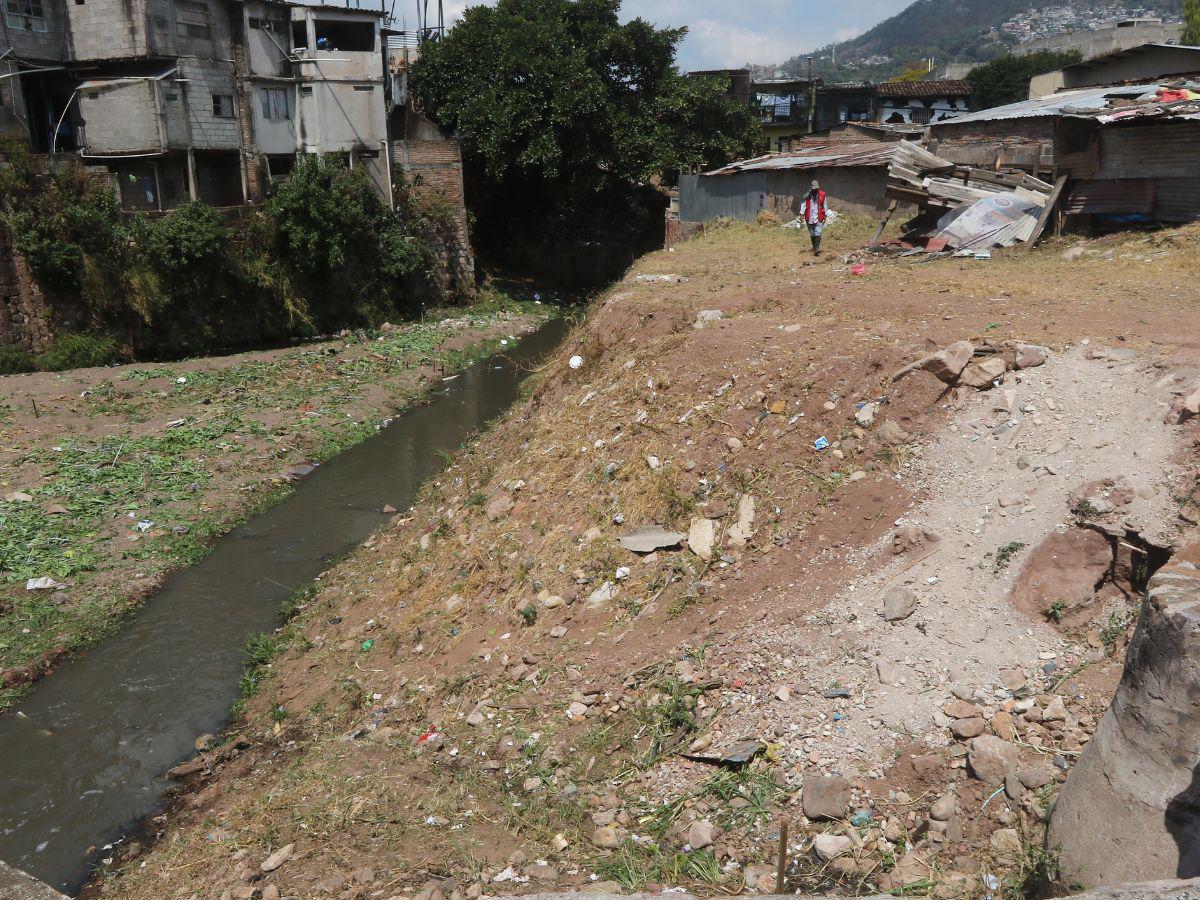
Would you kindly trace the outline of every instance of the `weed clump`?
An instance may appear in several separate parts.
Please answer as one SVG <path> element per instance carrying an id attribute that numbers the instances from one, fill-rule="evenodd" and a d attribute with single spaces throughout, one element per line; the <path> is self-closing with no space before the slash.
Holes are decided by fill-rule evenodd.
<path id="1" fill-rule="evenodd" d="M 60 371 L 68 369 L 98 367 L 111 365 L 119 361 L 122 355 L 120 346 L 113 338 L 107 335 L 92 333 L 77 334 L 65 333 L 56 337 L 47 349 L 36 358 L 36 364 L 39 369 L 46 371 Z"/>

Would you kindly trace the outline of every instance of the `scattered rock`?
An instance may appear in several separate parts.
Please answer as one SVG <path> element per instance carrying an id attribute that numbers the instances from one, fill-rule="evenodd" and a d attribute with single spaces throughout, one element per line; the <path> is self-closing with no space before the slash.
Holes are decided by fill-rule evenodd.
<path id="1" fill-rule="evenodd" d="M 1036 790 L 1054 781 L 1055 773 L 1049 768 L 1038 766 L 1021 768 L 1016 772 L 1016 776 L 1024 788 L 1031 790 Z"/>
<path id="2" fill-rule="evenodd" d="M 887 446 L 896 447 L 904 445 L 911 440 L 912 435 L 894 420 L 888 419 L 877 429 L 876 433 L 880 440 Z"/>
<path id="3" fill-rule="evenodd" d="M 954 815 L 957 809 L 957 803 L 955 798 L 952 794 L 947 794 L 938 799 L 930 808 L 930 817 L 935 820 L 944 822 L 950 820 Z"/>
<path id="4" fill-rule="evenodd" d="M 639 527 L 619 538 L 619 543 L 624 549 L 641 554 L 647 554 L 662 549 L 673 548 L 679 546 L 685 538 L 684 534 L 667 530 L 657 525 Z"/>
<path id="5" fill-rule="evenodd" d="M 591 593 L 588 598 L 588 605 L 593 607 L 604 605 L 615 599 L 619 592 L 619 589 L 615 583 L 610 581 L 606 581 L 598 588 Z"/>
<path id="6" fill-rule="evenodd" d="M 1008 828 L 1002 828 L 992 833 L 989 843 L 992 851 L 999 856 L 1012 859 L 1020 856 L 1022 851 L 1022 845 L 1019 833 L 1016 829 Z"/>
<path id="7" fill-rule="evenodd" d="M 973 362 L 964 369 L 960 377 L 960 383 L 978 390 L 987 390 L 993 387 L 996 380 L 1005 374 L 1007 367 L 1005 360 L 1000 357 L 988 357 L 977 362 Z"/>
<path id="8" fill-rule="evenodd" d="M 513 499 L 508 494 L 499 494 L 490 501 L 485 508 L 485 514 L 489 521 L 497 521 L 510 513 L 515 505 Z"/>
<path id="9" fill-rule="evenodd" d="M 922 360 L 919 367 L 947 384 L 954 384 L 971 361 L 974 353 L 974 346 L 968 341 L 958 341 Z"/>
<path id="10" fill-rule="evenodd" d="M 805 815 L 811 820 L 838 819 L 844 816 L 850 804 L 851 785 L 846 779 L 834 776 L 807 776 L 804 781 L 802 796 L 802 806 Z"/>
<path id="11" fill-rule="evenodd" d="M 856 411 L 855 416 L 855 420 L 860 427 L 864 428 L 868 428 L 875 422 L 878 412 L 878 403 L 870 402 L 865 404 Z"/>
<path id="12" fill-rule="evenodd" d="M 1031 552 L 1020 573 L 1010 595 L 1010 602 L 1021 611 L 1040 618 L 1055 604 L 1062 603 L 1068 610 L 1090 603 L 1094 597 L 1096 588 L 1108 574 L 1113 560 L 1112 548 L 1107 538 L 1098 532 L 1088 528 L 1073 528 L 1063 533 L 1051 533 Z"/>
<path id="13" fill-rule="evenodd" d="M 851 841 L 849 837 L 843 835 L 819 834 L 813 838 L 813 846 L 816 853 L 822 860 L 829 861 L 848 852 L 851 847 Z"/>
<path id="14" fill-rule="evenodd" d="M 738 516 L 737 522 L 729 528 L 726 537 L 726 541 L 729 546 L 737 548 L 744 547 L 753 536 L 754 532 L 753 526 L 756 513 L 756 505 L 755 498 L 749 494 L 743 494 L 739 501 L 737 510 Z"/>
<path id="15" fill-rule="evenodd" d="M 986 727 L 983 719 L 979 717 L 966 719 L 956 719 L 950 725 L 950 731 L 957 738 L 961 740 L 967 740 L 982 735 Z"/>
<path id="16" fill-rule="evenodd" d="M 705 518 L 692 519 L 687 538 L 689 549 L 698 557 L 705 560 L 711 560 L 716 540 L 716 524 L 713 520 Z"/>
<path id="17" fill-rule="evenodd" d="M 289 843 L 270 854 L 260 865 L 260 869 L 265 873 L 275 871 L 292 858 L 295 847 L 294 843 Z"/>
<path id="18" fill-rule="evenodd" d="M 996 736 L 990 735 L 981 735 L 972 739 L 969 746 L 968 761 L 972 774 L 978 779 L 990 785 L 999 785 L 1003 783 L 1006 775 L 1015 770 L 1019 760 L 1019 751 L 1015 745 Z"/>
<path id="19" fill-rule="evenodd" d="M 1018 370 L 1042 366 L 1047 362 L 1050 351 L 1046 346 L 1018 343 L 1015 349 L 1015 365 Z"/>
<path id="20" fill-rule="evenodd" d="M 622 831 L 612 824 L 598 828 L 592 835 L 591 840 L 595 846 L 605 849 L 614 849 L 620 846 L 624 836 Z"/>
<path id="21" fill-rule="evenodd" d="M 965 719 L 977 717 L 981 715 L 981 711 L 979 707 L 974 704 L 961 699 L 956 699 L 943 705 L 942 710 L 945 715 L 953 719 Z"/>
<path id="22" fill-rule="evenodd" d="M 885 594 L 883 601 L 883 616 L 885 621 L 892 622 L 903 620 L 911 616 L 917 607 L 918 599 L 911 591 L 901 587 L 894 587 Z"/>
<path id="23" fill-rule="evenodd" d="M 699 311 L 693 326 L 695 330 L 701 330 L 709 323 L 718 321 L 723 318 L 723 310 L 708 309 Z"/>
<path id="24" fill-rule="evenodd" d="M 704 820 L 699 820 L 691 823 L 687 835 L 687 842 L 694 851 L 705 848 L 712 844 L 715 830 L 713 825 L 709 822 Z"/>

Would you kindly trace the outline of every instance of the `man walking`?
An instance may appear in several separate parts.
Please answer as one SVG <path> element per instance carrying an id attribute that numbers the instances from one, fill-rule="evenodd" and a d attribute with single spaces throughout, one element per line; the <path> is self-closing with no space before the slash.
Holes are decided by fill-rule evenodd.
<path id="1" fill-rule="evenodd" d="M 811 185 L 811 189 L 804 199 L 802 210 L 802 216 L 809 229 L 814 256 L 821 257 L 821 245 L 823 229 L 827 217 L 826 194 L 820 188 L 818 181 L 814 180 Z"/>

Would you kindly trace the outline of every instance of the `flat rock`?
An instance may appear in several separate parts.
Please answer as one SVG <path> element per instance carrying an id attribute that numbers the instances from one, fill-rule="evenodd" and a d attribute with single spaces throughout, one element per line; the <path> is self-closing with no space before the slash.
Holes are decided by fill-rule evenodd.
<path id="1" fill-rule="evenodd" d="M 831 860 L 848 852 L 851 848 L 851 841 L 849 837 L 843 835 L 819 834 L 813 838 L 813 846 L 816 853 L 822 860 Z"/>
<path id="2" fill-rule="evenodd" d="M 1002 357 L 988 357 L 977 362 L 973 362 L 966 367 L 960 377 L 960 383 L 979 390 L 987 390 L 993 387 L 995 381 L 1007 372 L 1007 364 Z"/>
<path id="3" fill-rule="evenodd" d="M 295 848 L 294 844 L 289 843 L 270 854 L 260 865 L 260 869 L 264 872 L 270 872 L 279 868 L 285 863 L 292 858 Z"/>
<path id="4" fill-rule="evenodd" d="M 918 599 L 912 592 L 902 587 L 894 587 L 884 595 L 882 613 L 885 621 L 892 622 L 903 620 L 911 616 L 917 607 Z"/>
<path id="5" fill-rule="evenodd" d="M 713 520 L 701 517 L 692 520 L 687 537 L 689 549 L 698 557 L 705 560 L 711 560 L 716 540 L 716 524 Z"/>
<path id="6" fill-rule="evenodd" d="M 639 527 L 620 537 L 619 542 L 624 549 L 637 553 L 646 554 L 662 549 L 678 547 L 687 536 L 682 533 L 667 530 L 657 525 Z"/>
<path id="7" fill-rule="evenodd" d="M 846 779 L 834 776 L 808 776 L 804 781 L 802 796 L 802 805 L 804 813 L 809 819 L 817 820 L 842 818 L 850 805 L 851 785 Z"/>

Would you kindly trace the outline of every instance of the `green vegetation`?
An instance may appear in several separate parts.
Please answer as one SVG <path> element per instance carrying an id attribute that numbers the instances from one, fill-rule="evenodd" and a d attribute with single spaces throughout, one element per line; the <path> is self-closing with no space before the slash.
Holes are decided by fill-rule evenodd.
<path id="1" fill-rule="evenodd" d="M 997 549 L 995 553 L 993 569 L 993 574 L 998 575 L 1007 568 L 1014 556 L 1026 547 L 1026 543 L 1014 541 Z"/>
<path id="2" fill-rule="evenodd" d="M 1181 45 L 1200 46 L 1200 0 L 1183 0 L 1184 28 L 1180 41 Z"/>
<path id="3" fill-rule="evenodd" d="M 972 106 L 977 109 L 986 109 L 1018 102 L 1028 99 L 1030 81 L 1034 76 L 1055 70 L 1082 61 L 1082 56 L 1078 50 L 1064 51 L 1044 51 L 1023 55 L 1008 55 L 999 57 L 970 71 L 966 77 L 973 90 Z"/>
<path id="4" fill-rule="evenodd" d="M 1059 600 L 1053 603 L 1046 609 L 1044 613 L 1047 619 L 1056 623 L 1061 623 L 1067 608 L 1066 602 Z"/>
<path id="5" fill-rule="evenodd" d="M 0 349 L 0 375 L 5 375 L 31 371 L 35 368 L 33 358 L 29 353 L 11 345 L 2 345 Z"/>
<path id="6" fill-rule="evenodd" d="M 498 338 L 457 349 L 444 345 L 461 330 L 429 323 L 383 332 L 358 332 L 334 343 L 198 369 L 193 366 L 126 367 L 97 382 L 70 403 L 81 427 L 53 443 L 38 432 L 30 443 L 8 446 L 1 497 L 17 490 L 33 499 L 0 500 L 0 670 L 23 668 L 47 654 L 84 648 L 106 637 L 168 571 L 200 561 L 215 539 L 257 510 L 275 503 L 291 489 L 275 478 L 281 468 L 296 461 L 321 461 L 377 431 L 380 420 L 421 391 L 408 375 L 419 366 L 456 370 L 495 350 Z M 547 307 L 515 304 L 493 296 L 487 315 L 463 310 L 436 310 L 437 317 L 464 317 L 477 329 L 494 322 L 496 312 L 549 314 Z M 25 580 L 45 576 L 67 585 L 60 591 L 25 591 Z M 92 435 L 91 419 L 122 428 Z M 12 690 L 0 692 L 0 709 L 13 699 Z M 0 423 L 17 415 L 0 404 Z M 158 423 L 147 430 L 135 427 L 149 420 Z"/>
<path id="7" fill-rule="evenodd" d="M 644 20 L 619 21 L 620 0 L 502 0 L 494 6 L 472 5 L 441 42 L 427 45 L 412 72 L 413 85 L 430 117 L 462 138 L 467 194 L 478 223 L 473 237 L 480 253 L 512 270 L 534 272 L 574 289 L 617 278 L 636 255 L 661 243 L 663 196 L 647 186 L 656 177 L 673 184 L 679 172 L 698 166 L 710 168 L 754 151 L 761 133 L 748 107 L 725 98 L 727 83 L 719 79 L 687 79 L 673 63 L 684 29 L 657 29 Z"/>
<path id="8" fill-rule="evenodd" d="M 123 213 L 108 185 L 72 168 L 42 174 L 15 141 L 0 147 L 5 169 L 0 181 L 0 215 L 54 309 L 61 335 L 37 360 L 8 350 L 0 360 L 0 372 L 110 364 L 121 356 L 173 356 L 240 344 L 260 343 L 413 317 L 440 293 L 433 281 L 434 249 L 447 227 L 447 210 L 413 199 L 400 174 L 397 210 L 386 208 L 363 169 L 350 170 L 334 157 L 304 157 L 268 201 L 242 221 L 231 222 L 217 210 L 199 202 L 186 202 L 167 216 Z"/>
<path id="9" fill-rule="evenodd" d="M 1015 870 L 1002 884 L 1002 900 L 1033 900 L 1044 895 L 1044 889 L 1050 884 L 1059 880 L 1060 872 L 1060 862 L 1058 849 L 1049 849 L 1043 846 L 1042 842 L 1022 834 L 1022 850 Z"/>

